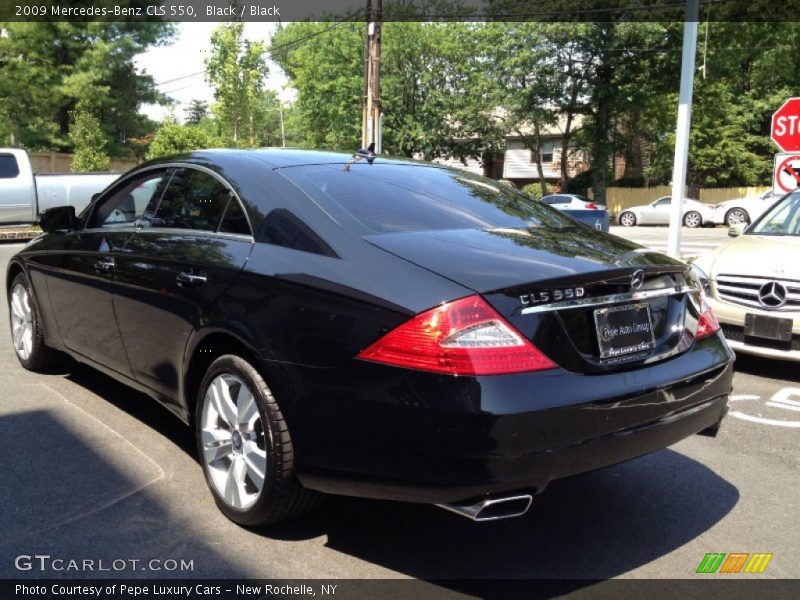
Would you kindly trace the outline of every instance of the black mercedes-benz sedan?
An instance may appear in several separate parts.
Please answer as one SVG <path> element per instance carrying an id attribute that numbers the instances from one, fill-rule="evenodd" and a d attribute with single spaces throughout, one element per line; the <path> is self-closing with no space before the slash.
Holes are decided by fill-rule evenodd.
<path id="1" fill-rule="evenodd" d="M 725 415 L 732 379 L 732 355 L 706 302 L 701 280 L 683 263 L 583 225 L 495 181 L 432 165 L 380 157 L 357 161 L 343 154 L 292 150 L 214 150 L 166 158 L 136 167 L 105 190 L 78 217 L 70 207 L 52 209 L 42 216 L 43 231 L 12 259 L 6 276 L 14 348 L 23 368 L 44 370 L 64 353 L 156 398 L 196 431 L 199 459 L 216 503 L 230 519 L 249 526 L 274 522 L 306 511 L 325 493 L 437 504 L 478 521 L 521 515 L 551 480 L 613 464 L 665 447 L 698 432 L 715 433 Z"/>

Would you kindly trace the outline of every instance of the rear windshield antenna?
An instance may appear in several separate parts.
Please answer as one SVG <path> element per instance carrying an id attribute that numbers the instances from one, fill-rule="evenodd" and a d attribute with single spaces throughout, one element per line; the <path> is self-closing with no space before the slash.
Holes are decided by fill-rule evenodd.
<path id="1" fill-rule="evenodd" d="M 344 171 L 349 171 L 351 165 L 362 159 L 366 159 L 369 165 L 372 165 L 376 157 L 375 150 L 375 142 L 371 142 L 366 149 L 364 148 L 359 149 L 353 156 L 351 160 L 345 164 Z"/>

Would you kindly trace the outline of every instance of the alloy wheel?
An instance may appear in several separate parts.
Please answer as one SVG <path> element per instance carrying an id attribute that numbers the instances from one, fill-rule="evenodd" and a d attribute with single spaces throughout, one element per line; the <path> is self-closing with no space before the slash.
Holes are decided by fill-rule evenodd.
<path id="1" fill-rule="evenodd" d="M 254 394 L 241 378 L 229 373 L 223 373 L 214 378 L 208 386 L 203 403 L 201 437 L 203 458 L 212 483 L 219 496 L 231 507 L 240 510 L 246 510 L 255 504 L 264 486 L 267 464 L 267 457 L 262 419 Z"/>
<path id="2" fill-rule="evenodd" d="M 630 227 L 635 225 L 636 221 L 636 216 L 629 212 L 627 212 L 622 214 L 620 218 L 620 222 L 623 226 Z"/>
<path id="3" fill-rule="evenodd" d="M 13 288 L 10 296 L 11 312 L 11 324 L 13 345 L 16 352 L 20 359 L 26 360 L 30 357 L 33 347 L 34 318 L 30 303 L 30 297 L 28 291 L 23 284 L 17 283 Z"/>
<path id="4" fill-rule="evenodd" d="M 687 227 L 694 228 L 699 227 L 701 223 L 701 218 L 698 212 L 690 212 L 685 215 L 684 219 L 684 223 Z"/>
<path id="5" fill-rule="evenodd" d="M 734 209 L 728 212 L 727 219 L 727 225 L 731 226 L 739 224 L 748 224 L 749 220 L 748 216 L 743 209 Z"/>

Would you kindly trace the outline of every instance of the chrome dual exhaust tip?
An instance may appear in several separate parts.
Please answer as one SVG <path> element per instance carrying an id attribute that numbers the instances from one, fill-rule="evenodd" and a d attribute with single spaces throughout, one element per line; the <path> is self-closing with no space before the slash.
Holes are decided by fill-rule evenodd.
<path id="1" fill-rule="evenodd" d="M 471 502 L 436 505 L 442 508 L 478 522 L 492 521 L 522 516 L 527 512 L 532 503 L 532 494 L 520 494 L 518 495 L 486 498 L 477 502 Z"/>

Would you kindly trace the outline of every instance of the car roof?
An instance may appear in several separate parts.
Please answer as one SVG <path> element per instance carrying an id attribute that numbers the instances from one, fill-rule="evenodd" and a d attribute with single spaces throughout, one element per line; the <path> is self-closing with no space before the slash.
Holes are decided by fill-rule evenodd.
<path id="1" fill-rule="evenodd" d="M 346 163 L 353 159 L 353 154 L 320 150 L 311 150 L 292 148 L 272 148 L 242 149 L 223 148 L 199 150 L 175 155 L 160 157 L 146 164 L 154 164 L 174 162 L 185 162 L 202 164 L 210 161 L 221 164 L 229 163 L 243 159 L 255 160 L 265 163 L 274 168 L 283 168 L 296 166 L 326 164 L 341 164 Z M 381 155 L 376 157 L 376 161 L 385 164 L 403 164 L 443 168 L 433 164 L 409 159 Z"/>

